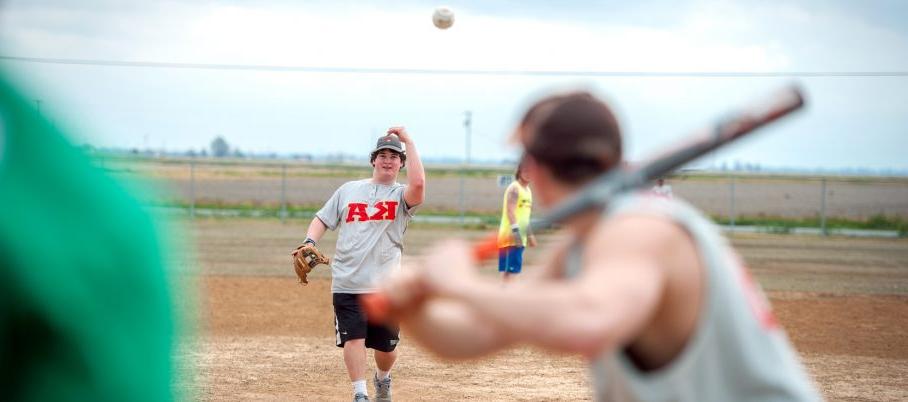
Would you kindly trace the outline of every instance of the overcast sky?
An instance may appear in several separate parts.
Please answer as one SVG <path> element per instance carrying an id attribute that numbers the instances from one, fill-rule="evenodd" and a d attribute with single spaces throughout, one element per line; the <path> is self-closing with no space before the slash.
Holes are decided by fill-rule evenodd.
<path id="1" fill-rule="evenodd" d="M 371 2 L 367 6 L 339 1 L 206 1 L 0 0 L 0 56 L 244 65 L 417 69 L 687 72 L 805 72 L 908 71 L 908 1 L 800 1 L 774 5 L 764 1 L 599 2 L 501 1 L 449 2 L 457 15 L 453 28 L 442 32 L 430 24 L 434 2 Z M 41 99 L 41 111 L 59 125 L 75 128 L 76 141 L 102 146 L 181 149 L 204 149 L 217 134 L 244 151 L 291 153 L 367 153 L 377 135 L 391 124 L 407 125 L 424 155 L 435 157 L 463 157 L 464 149 L 463 111 L 473 111 L 473 159 L 502 159 L 516 155 L 504 140 L 529 101 L 553 88 L 590 87 L 614 106 L 626 133 L 629 157 L 636 159 L 754 98 L 794 81 L 806 89 L 809 105 L 804 112 L 702 163 L 745 161 L 771 166 L 838 168 L 908 169 L 908 77 L 734 78 L 632 77 L 557 77 L 448 74 L 371 74 L 152 68 L 45 64 L 0 60 L 31 99 Z"/>

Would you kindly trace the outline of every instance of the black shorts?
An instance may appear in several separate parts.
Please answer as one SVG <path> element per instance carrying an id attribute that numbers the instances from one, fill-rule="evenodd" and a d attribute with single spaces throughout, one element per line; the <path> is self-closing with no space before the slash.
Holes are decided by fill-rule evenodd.
<path id="1" fill-rule="evenodd" d="M 346 341 L 356 339 L 365 339 L 365 346 L 383 352 L 391 352 L 396 348 L 399 342 L 399 327 L 369 324 L 358 300 L 359 294 L 333 293 L 333 303 L 335 315 L 335 323 L 336 343 L 337 347 L 343 347 Z"/>

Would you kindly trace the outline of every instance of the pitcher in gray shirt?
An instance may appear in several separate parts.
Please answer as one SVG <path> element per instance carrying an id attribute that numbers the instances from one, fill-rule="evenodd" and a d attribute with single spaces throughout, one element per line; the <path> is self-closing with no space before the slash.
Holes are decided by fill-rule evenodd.
<path id="1" fill-rule="evenodd" d="M 650 195 L 631 194 L 615 198 L 605 211 L 589 211 L 564 222 L 562 241 L 549 250 L 550 259 L 507 288 L 477 273 L 466 242 L 450 241 L 437 246 L 420 265 L 392 277 L 383 289 L 402 312 L 399 320 L 413 338 L 443 356 L 466 358 L 484 355 L 511 345 L 528 343 L 557 351 L 579 354 L 588 360 L 598 401 L 812 401 L 821 399 L 760 289 L 714 224 L 683 202 Z M 534 184 L 534 195 L 545 208 L 562 202 L 596 177 L 621 164 L 622 141 L 616 120 L 607 106 L 590 94 L 581 92 L 549 97 L 536 104 L 527 113 L 515 136 L 525 149 L 525 174 Z"/>
<path id="2" fill-rule="evenodd" d="M 373 377 L 377 401 L 391 401 L 391 370 L 397 358 L 396 347 L 399 341 L 399 329 L 369 324 L 358 302 L 358 295 L 373 292 L 378 281 L 400 267 L 404 233 L 416 207 L 424 201 L 425 173 L 414 144 L 404 127 L 391 127 L 385 136 L 379 138 L 370 156 L 373 171 L 372 178 L 348 182 L 339 187 L 312 221 L 308 229 L 306 242 L 317 242 L 328 229 L 338 231 L 336 250 L 331 262 L 333 303 L 335 312 L 336 346 L 344 348 L 344 362 L 353 385 L 354 401 L 369 401 L 365 378 L 366 368 L 366 348 L 373 348 L 377 371 Z M 396 182 L 399 172 L 407 165 L 407 186 Z"/>

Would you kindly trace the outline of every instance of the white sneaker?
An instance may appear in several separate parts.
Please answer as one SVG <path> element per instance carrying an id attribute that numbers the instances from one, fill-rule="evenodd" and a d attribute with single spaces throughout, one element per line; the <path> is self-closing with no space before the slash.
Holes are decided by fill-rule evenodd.
<path id="1" fill-rule="evenodd" d="M 369 399 L 367 395 L 362 393 L 358 393 L 354 395 L 354 401 L 352 402 L 369 402 Z"/>
<path id="2" fill-rule="evenodd" d="M 376 402 L 391 402 L 391 378 L 390 373 L 387 378 L 383 380 L 379 380 L 376 373 L 373 378 L 375 390 Z"/>

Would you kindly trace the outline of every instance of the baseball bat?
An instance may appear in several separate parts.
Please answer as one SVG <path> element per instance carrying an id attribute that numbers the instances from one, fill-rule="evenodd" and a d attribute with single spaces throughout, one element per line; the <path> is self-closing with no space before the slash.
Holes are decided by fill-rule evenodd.
<path id="1" fill-rule="evenodd" d="M 802 92 L 798 86 L 790 86 L 781 90 L 771 98 L 755 104 L 727 117 L 679 142 L 634 167 L 613 169 L 594 179 L 574 196 L 554 207 L 543 217 L 531 222 L 530 227 L 535 233 L 592 208 L 602 208 L 616 195 L 640 188 L 701 156 L 738 139 L 801 108 L 805 104 Z M 394 308 L 388 296 L 380 292 L 361 296 L 360 301 L 370 321 L 381 323 L 386 322 L 391 318 Z M 497 256 L 497 233 L 474 245 L 473 256 L 477 263 Z"/>

